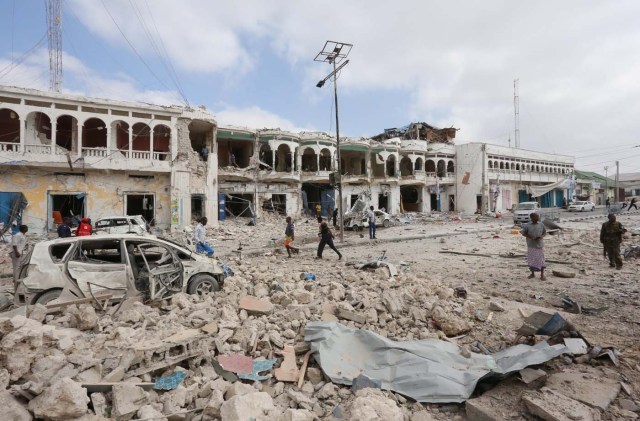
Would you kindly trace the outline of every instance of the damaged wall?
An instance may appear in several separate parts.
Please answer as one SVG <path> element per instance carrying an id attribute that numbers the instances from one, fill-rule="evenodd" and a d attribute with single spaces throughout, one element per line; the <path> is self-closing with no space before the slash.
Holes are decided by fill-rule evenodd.
<path id="1" fill-rule="evenodd" d="M 125 214 L 125 194 L 131 193 L 142 194 L 151 194 L 155 196 L 155 218 L 157 227 L 163 229 L 168 228 L 170 223 L 170 178 L 168 174 L 157 174 L 143 178 L 133 177 L 127 174 L 102 171 L 88 171 L 71 175 L 67 173 L 57 173 L 51 170 L 42 170 L 31 168 L 27 170 L 21 169 L 0 170 L 0 191 L 23 192 L 29 203 L 24 213 L 23 222 L 29 226 L 30 230 L 38 233 L 45 232 L 48 221 L 51 228 L 52 217 L 49 213 L 50 194 L 86 194 L 85 203 L 86 208 L 85 215 L 95 221 L 100 217 Z"/>

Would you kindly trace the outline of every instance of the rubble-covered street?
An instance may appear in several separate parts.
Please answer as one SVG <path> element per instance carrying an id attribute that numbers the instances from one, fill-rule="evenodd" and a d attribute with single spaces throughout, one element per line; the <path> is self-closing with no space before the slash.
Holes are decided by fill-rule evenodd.
<path id="1" fill-rule="evenodd" d="M 545 239 L 548 280 L 527 279 L 524 239 L 507 219 L 414 217 L 412 222 L 378 230 L 378 242 L 361 237 L 360 232 L 345 232 L 345 245 L 335 241 L 345 258 L 341 261 L 328 249 L 321 260 L 314 259 L 318 225 L 312 220 L 297 220 L 297 243 L 302 243 L 300 254 L 288 259 L 282 243 L 283 221 L 272 216 L 251 227 L 241 218 L 208 230 L 217 254 L 234 270 L 221 291 L 201 298 L 180 293 L 160 303 L 127 302 L 104 311 L 88 303 L 68 306 L 57 312 L 40 305 L 28 306 L 28 316 L 0 317 L 0 400 L 6 420 L 116 419 L 171 420 L 475 420 L 608 420 L 637 419 L 640 406 L 640 319 L 638 273 L 640 261 L 631 257 L 620 271 L 607 267 L 598 239 L 602 216 L 572 222 L 559 221 L 562 231 Z M 339 354 L 341 336 L 330 336 L 329 343 L 318 342 L 317 331 L 338 324 L 371 332 L 394 341 L 396 351 L 353 347 Z M 509 358 L 510 374 L 470 380 L 477 364 L 488 364 L 486 373 L 497 373 L 505 366 L 498 356 L 520 343 L 529 359 L 546 340 L 560 352 L 527 368 L 518 366 L 518 357 Z M 431 368 L 402 394 L 383 389 L 400 389 L 404 347 L 415 357 L 431 338 L 431 350 L 413 372 Z M 542 335 L 533 322 L 539 310 L 559 317 L 565 326 Z M 468 400 L 455 395 L 439 399 L 454 381 L 458 372 L 473 393 Z M 12 289 L 10 261 L 3 262 L 2 290 Z M 628 229 L 640 225 L 638 213 L 618 218 Z M 359 375 L 372 372 L 391 373 L 392 388 L 386 379 Z M 336 366 L 360 367 L 361 372 L 325 371 Z M 622 248 L 640 243 L 640 237 L 627 236 Z M 534 334 L 516 332 L 527 322 L 533 323 Z M 378 269 L 360 263 L 375 261 L 384 256 Z M 419 392 L 427 397 L 420 403 L 408 397 Z M 385 363 L 367 358 L 374 353 L 384 356 Z M 364 347 L 374 338 L 357 335 Z M 331 381 L 337 377 L 348 379 L 353 385 Z M 356 334 L 346 329 L 347 341 Z"/>

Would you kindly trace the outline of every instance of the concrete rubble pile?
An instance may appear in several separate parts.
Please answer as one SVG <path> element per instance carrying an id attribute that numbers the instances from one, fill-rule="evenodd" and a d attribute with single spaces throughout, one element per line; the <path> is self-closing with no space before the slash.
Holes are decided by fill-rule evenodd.
<path id="1" fill-rule="evenodd" d="M 494 352 L 512 345 L 515 335 L 510 328 L 499 331 L 483 326 L 489 313 L 504 311 L 500 304 L 472 297 L 456 297 L 454 289 L 436 280 L 403 270 L 392 279 L 386 266 L 363 271 L 344 265 L 313 265 L 313 278 L 275 256 L 236 260 L 232 263 L 235 275 L 226 279 L 223 291 L 203 297 L 179 294 L 162 303 L 148 306 L 131 300 L 107 312 L 97 311 L 89 304 L 71 305 L 61 313 L 48 314 L 42 305 L 30 306 L 27 317 L 0 318 L 0 404 L 17 420 L 116 419 L 179 420 L 312 420 L 319 419 L 400 420 L 465 419 L 460 405 L 446 406 L 446 413 L 435 406 L 416 403 L 399 394 L 372 388 L 359 389 L 332 383 L 309 354 L 309 345 L 304 339 L 306 323 L 320 321 L 337 321 L 353 328 L 366 329 L 397 341 L 460 338 L 461 354 Z M 186 373 L 175 387 L 159 391 L 156 380 L 182 372 Z M 267 362 L 276 358 L 274 370 L 256 368 L 259 361 Z M 532 407 L 547 395 L 538 391 L 526 404 Z M 235 366 L 244 363 L 249 359 L 249 373 Z"/>

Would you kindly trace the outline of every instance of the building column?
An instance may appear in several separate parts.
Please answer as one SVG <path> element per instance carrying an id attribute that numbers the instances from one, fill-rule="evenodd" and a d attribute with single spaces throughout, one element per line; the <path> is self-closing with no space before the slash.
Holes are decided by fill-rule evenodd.
<path id="1" fill-rule="evenodd" d="M 294 152 L 290 152 L 289 156 L 290 154 L 291 169 L 290 173 L 293 175 L 295 172 L 295 150 L 294 148 Z"/>
<path id="2" fill-rule="evenodd" d="M 132 155 L 132 150 L 133 134 L 132 125 L 129 125 L 128 132 L 128 158 L 131 159 Z"/>
<path id="3" fill-rule="evenodd" d="M 24 153 L 25 151 L 25 140 L 26 120 L 21 119 L 18 115 L 19 123 L 19 152 Z"/>
<path id="4" fill-rule="evenodd" d="M 150 146 L 149 144 L 150 159 L 153 160 L 154 158 L 154 128 L 150 128 Z"/>
<path id="5" fill-rule="evenodd" d="M 320 156 L 317 152 L 316 154 L 317 168 L 317 173 L 321 172 L 320 171 Z"/>
<path id="6" fill-rule="evenodd" d="M 114 151 L 117 147 L 117 145 L 112 145 L 111 130 L 112 130 L 111 125 L 108 125 L 104 124 L 107 126 L 105 127 L 107 140 L 106 145 L 106 156 L 110 156 L 112 148 L 113 147 Z"/>
<path id="7" fill-rule="evenodd" d="M 51 119 L 51 152 L 50 150 L 51 155 L 55 155 L 56 151 L 57 133 L 57 120 L 55 120 Z"/>
<path id="8" fill-rule="evenodd" d="M 82 145 L 83 129 L 83 125 L 78 124 L 78 129 L 77 150 L 77 154 L 80 156 L 82 156 L 82 151 L 83 143 Z"/>

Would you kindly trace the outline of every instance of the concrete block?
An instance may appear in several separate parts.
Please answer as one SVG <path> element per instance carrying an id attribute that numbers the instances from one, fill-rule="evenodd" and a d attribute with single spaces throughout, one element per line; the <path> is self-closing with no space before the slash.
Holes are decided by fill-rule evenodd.
<path id="1" fill-rule="evenodd" d="M 619 382 L 599 375 L 594 375 L 586 373 L 574 372 L 565 372 L 551 375 L 548 379 L 546 385 L 549 388 L 555 390 L 564 395 L 591 406 L 605 411 L 613 400 L 617 397 L 621 389 Z"/>
<path id="2" fill-rule="evenodd" d="M 545 387 L 538 391 L 525 394 L 522 399 L 526 407 L 530 413 L 546 421 L 573 421 L 577 420 L 586 421 L 600 421 L 600 412 L 592 408 L 553 390 Z"/>
<path id="3" fill-rule="evenodd" d="M 245 309 L 248 313 L 264 315 L 269 314 L 273 311 L 273 304 L 269 300 L 265 299 L 260 299 L 250 296 L 246 296 L 240 299 L 239 304 L 240 309 Z"/>
<path id="4" fill-rule="evenodd" d="M 338 318 L 353 321 L 360 324 L 364 324 L 366 321 L 366 315 L 357 313 L 356 312 L 340 308 L 337 310 L 337 314 Z"/>

